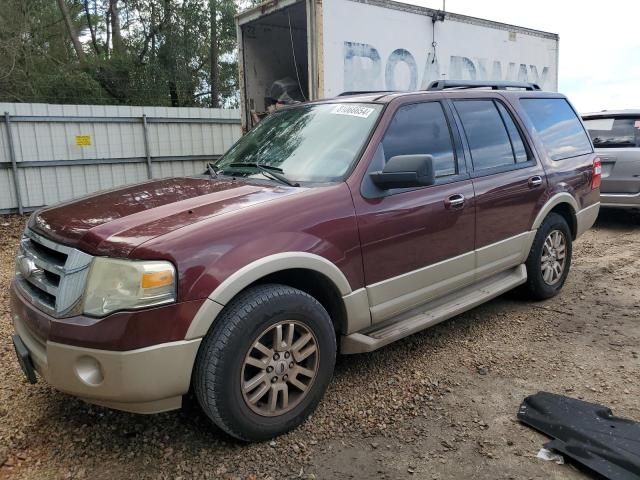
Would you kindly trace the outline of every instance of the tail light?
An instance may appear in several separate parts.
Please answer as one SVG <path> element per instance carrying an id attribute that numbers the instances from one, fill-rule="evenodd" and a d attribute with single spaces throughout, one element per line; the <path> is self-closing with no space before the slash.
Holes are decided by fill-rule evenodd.
<path id="1" fill-rule="evenodd" d="M 591 183 L 591 189 L 595 189 L 599 188 L 601 184 L 601 180 L 602 166 L 600 158 L 596 158 L 593 162 L 593 167 Z"/>

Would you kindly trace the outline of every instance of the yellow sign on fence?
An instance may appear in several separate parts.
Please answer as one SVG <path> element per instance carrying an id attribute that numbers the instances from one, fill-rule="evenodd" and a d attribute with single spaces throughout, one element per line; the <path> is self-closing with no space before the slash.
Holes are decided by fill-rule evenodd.
<path id="1" fill-rule="evenodd" d="M 76 145 L 82 147 L 87 146 L 91 146 L 92 144 L 92 140 L 90 135 L 76 135 L 75 137 L 75 141 Z"/>

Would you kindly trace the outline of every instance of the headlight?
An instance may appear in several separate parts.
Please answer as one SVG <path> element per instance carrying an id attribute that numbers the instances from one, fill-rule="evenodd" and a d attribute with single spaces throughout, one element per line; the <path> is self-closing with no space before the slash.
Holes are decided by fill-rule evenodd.
<path id="1" fill-rule="evenodd" d="M 118 310 L 136 309 L 174 302 L 176 298 L 176 279 L 175 268 L 170 262 L 162 261 L 133 261 L 96 257 L 92 263 L 88 278 L 84 301 L 84 313 L 93 316 L 103 316 Z"/>

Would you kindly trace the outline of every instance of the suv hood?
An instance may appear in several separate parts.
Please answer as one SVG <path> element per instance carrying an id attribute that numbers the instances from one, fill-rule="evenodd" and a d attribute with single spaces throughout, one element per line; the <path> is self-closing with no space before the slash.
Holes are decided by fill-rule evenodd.
<path id="1" fill-rule="evenodd" d="M 205 219 L 299 192 L 305 189 L 276 185 L 269 185 L 248 180 L 238 181 L 226 178 L 212 180 L 207 178 L 185 177 L 157 180 L 100 193 L 42 209 L 33 215 L 29 223 L 30 228 L 55 241 L 98 255 L 125 257 L 136 247 L 153 238 Z"/>

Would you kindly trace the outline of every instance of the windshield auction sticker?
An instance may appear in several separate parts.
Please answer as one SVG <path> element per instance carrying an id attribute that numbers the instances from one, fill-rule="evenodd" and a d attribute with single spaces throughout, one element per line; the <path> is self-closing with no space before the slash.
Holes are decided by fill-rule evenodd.
<path id="1" fill-rule="evenodd" d="M 354 116 L 362 118 L 367 118 L 375 109 L 358 105 L 340 104 L 333 108 L 330 113 L 335 114 L 343 115 Z"/>

